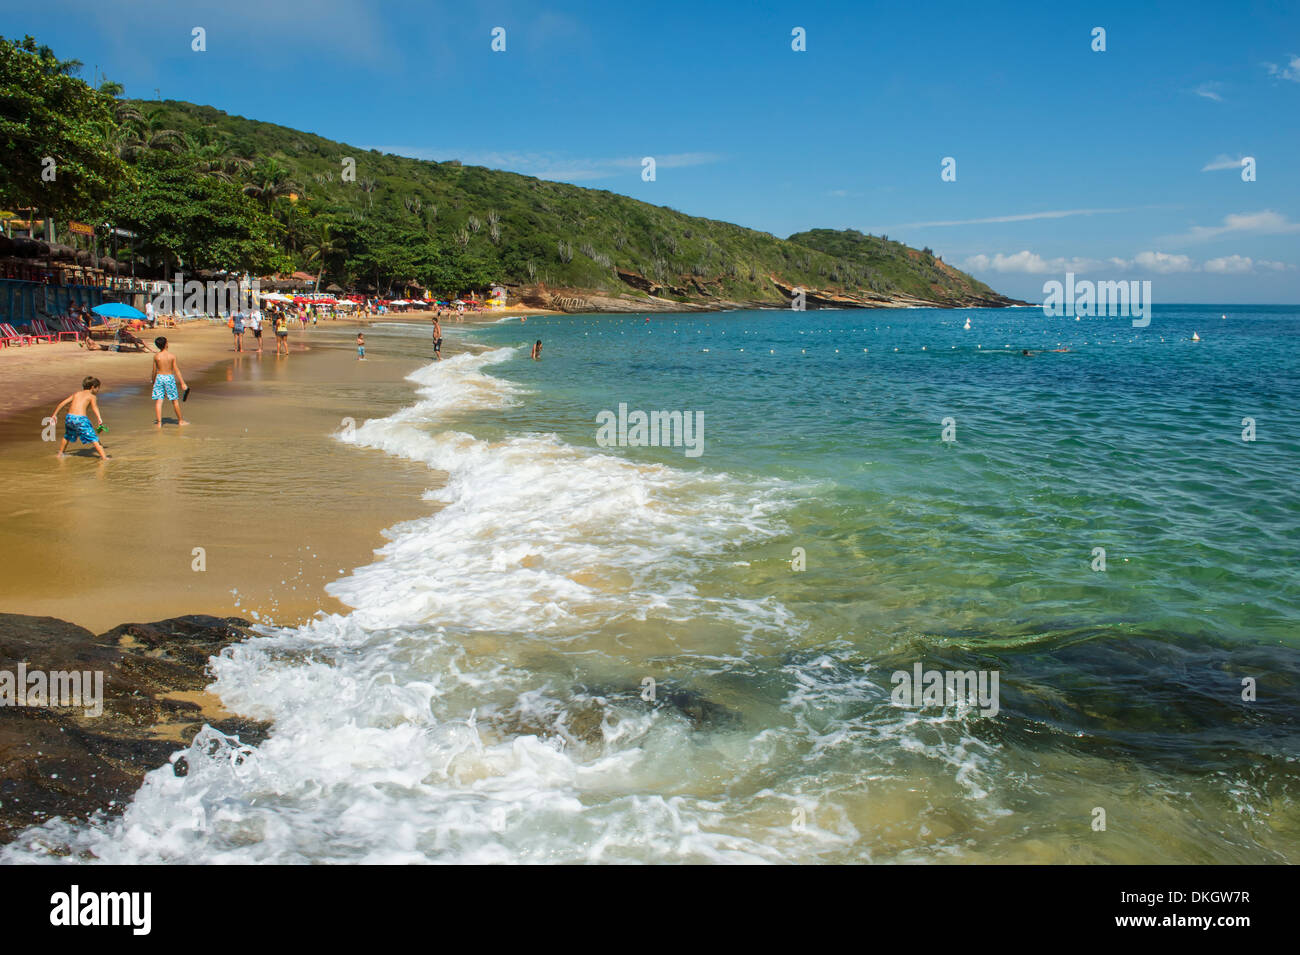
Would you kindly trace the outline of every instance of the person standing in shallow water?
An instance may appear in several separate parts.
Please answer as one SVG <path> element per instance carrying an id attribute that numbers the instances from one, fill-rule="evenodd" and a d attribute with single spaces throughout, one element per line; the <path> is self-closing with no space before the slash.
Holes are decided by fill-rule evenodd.
<path id="1" fill-rule="evenodd" d="M 278 357 L 281 354 L 288 355 L 288 347 L 287 343 L 288 333 L 288 320 L 283 311 L 277 314 L 275 321 L 275 330 L 277 350 L 276 353 Z"/>
<path id="2" fill-rule="evenodd" d="M 101 385 L 100 380 L 92 376 L 88 376 L 83 379 L 81 390 L 64 399 L 55 409 L 53 417 L 56 422 L 59 412 L 66 404 L 70 407 L 65 419 L 65 433 L 56 457 L 62 458 L 69 445 L 74 445 L 79 441 L 90 444 L 102 459 L 107 460 L 109 457 L 99 440 L 98 431 L 104 429 L 103 420 L 97 402 L 97 395 Z M 99 422 L 99 429 L 93 428 L 87 413 L 92 410 Z"/>
<path id="3" fill-rule="evenodd" d="M 531 354 L 531 358 L 534 360 L 540 360 L 542 349 L 542 342 L 539 338 L 532 347 Z"/>
<path id="4" fill-rule="evenodd" d="M 168 343 L 166 337 L 159 337 L 154 340 L 159 352 L 153 356 L 152 395 L 155 405 L 156 427 L 162 428 L 162 404 L 164 399 L 170 400 L 176 413 L 178 426 L 184 426 L 188 424 L 182 417 L 180 405 L 180 389 L 189 392 L 175 356 L 167 350 Z"/>
<path id="5" fill-rule="evenodd" d="M 432 337 L 436 360 L 441 361 L 442 334 L 439 317 L 436 316 L 432 319 L 433 327 Z"/>

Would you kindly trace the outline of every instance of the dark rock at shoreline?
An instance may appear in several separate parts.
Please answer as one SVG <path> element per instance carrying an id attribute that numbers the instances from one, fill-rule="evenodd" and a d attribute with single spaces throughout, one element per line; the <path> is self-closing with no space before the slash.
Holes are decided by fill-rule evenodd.
<path id="1" fill-rule="evenodd" d="M 167 764 L 171 754 L 186 747 L 205 724 L 254 745 L 266 738 L 269 724 L 237 717 L 222 710 L 216 698 L 203 691 L 212 681 L 207 662 L 224 647 L 251 636 L 248 620 L 194 615 L 145 624 L 124 624 L 100 635 L 55 618 L 0 613 L 0 672 L 16 676 L 21 663 L 29 673 L 102 672 L 102 714 L 89 714 L 86 706 L 0 705 L 0 843 L 8 842 L 20 831 L 56 816 L 83 821 L 97 811 L 122 812 L 150 770 Z"/>

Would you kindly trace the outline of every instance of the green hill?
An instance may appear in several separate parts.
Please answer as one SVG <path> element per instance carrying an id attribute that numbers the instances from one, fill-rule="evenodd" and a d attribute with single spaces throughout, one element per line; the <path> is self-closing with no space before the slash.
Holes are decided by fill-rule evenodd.
<path id="1" fill-rule="evenodd" d="M 694 217 L 602 190 L 590 189 L 460 163 L 417 160 L 358 148 L 286 127 L 228 115 L 214 108 L 180 102 L 131 101 L 126 104 L 148 118 L 149 128 L 184 145 L 174 150 L 249 184 L 244 191 L 263 198 L 283 228 L 282 242 L 295 266 L 316 272 L 324 259 L 324 282 L 399 290 L 411 283 L 442 292 L 458 292 L 499 280 L 525 301 L 576 308 L 784 305 L 795 288 L 805 288 L 809 305 L 1005 305 L 1012 301 L 926 252 L 862 233 L 812 230 L 785 239 L 729 223 Z M 335 224 L 335 242 L 311 244 L 310 235 L 322 220 Z M 345 176 L 347 158 L 355 161 L 355 176 Z"/>

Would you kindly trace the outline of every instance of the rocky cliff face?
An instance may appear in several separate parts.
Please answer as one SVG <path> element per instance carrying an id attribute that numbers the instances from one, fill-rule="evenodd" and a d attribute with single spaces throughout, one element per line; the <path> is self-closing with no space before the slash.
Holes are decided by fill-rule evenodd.
<path id="1" fill-rule="evenodd" d="M 769 276 L 772 295 L 764 298 L 736 299 L 726 295 L 721 279 L 683 275 L 679 284 L 666 285 L 634 272 L 619 270 L 616 275 L 629 289 L 622 295 L 599 289 L 546 287 L 542 284 L 509 289 L 509 299 L 531 307 L 567 312 L 677 312 L 789 308 L 799 287 Z M 807 309 L 834 308 L 896 308 L 919 307 L 957 308 L 996 308 L 1030 304 L 995 293 L 989 294 L 973 290 L 954 294 L 940 292 L 929 298 L 900 294 L 882 294 L 864 290 L 804 288 L 804 304 Z"/>
<path id="2" fill-rule="evenodd" d="M 98 811 L 115 814 L 124 810 L 149 770 L 166 765 L 173 753 L 186 748 L 205 724 L 254 746 L 266 736 L 267 725 L 225 713 L 215 697 L 203 691 L 211 681 L 207 662 L 224 647 L 250 636 L 248 620 L 193 615 L 147 624 L 126 624 L 100 635 L 55 618 L 0 614 L 0 797 L 0 842 L 10 842 L 19 831 L 57 816 L 82 821 Z M 17 675 L 43 674 L 48 683 L 56 673 L 102 674 L 102 713 L 85 704 L 89 689 L 82 691 L 82 706 L 52 706 L 48 689 L 43 700 L 25 687 L 21 702 L 15 695 Z M 176 761 L 174 772 L 185 772 L 183 760 Z"/>

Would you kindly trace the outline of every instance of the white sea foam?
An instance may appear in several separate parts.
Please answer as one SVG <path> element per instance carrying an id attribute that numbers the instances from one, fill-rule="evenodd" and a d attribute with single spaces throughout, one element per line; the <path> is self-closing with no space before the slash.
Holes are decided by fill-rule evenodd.
<path id="1" fill-rule="evenodd" d="M 487 442 L 445 424 L 458 413 L 506 407 L 523 399 L 520 388 L 483 371 L 515 353 L 512 349 L 454 356 L 412 374 L 420 398 L 413 406 L 340 435 L 339 440 L 419 461 L 448 476 L 429 496 L 441 510 L 393 529 L 377 560 L 329 586 L 330 592 L 356 609 L 293 629 L 262 628 L 263 636 L 230 648 L 214 663 L 216 693 L 237 713 L 274 722 L 273 735 L 254 749 L 206 729 L 184 755 L 185 776 L 169 767 L 153 771 L 123 817 L 83 827 L 56 821 L 28 832 L 3 852 L 4 861 L 50 860 L 49 847 L 71 847 L 106 862 L 444 862 L 676 860 L 778 861 L 788 828 L 782 802 L 771 820 L 722 811 L 726 799 L 681 788 L 701 754 L 690 719 L 669 708 L 646 707 L 632 694 L 574 688 L 574 668 L 585 652 L 547 663 L 553 648 L 608 635 L 710 620 L 736 634 L 788 627 L 790 615 L 779 603 L 697 591 L 699 568 L 742 540 L 763 540 L 779 525 L 780 486 L 745 486 L 726 476 L 646 464 L 570 446 L 549 434 L 521 434 Z M 742 731 L 731 757 L 742 772 L 750 747 Z"/>

